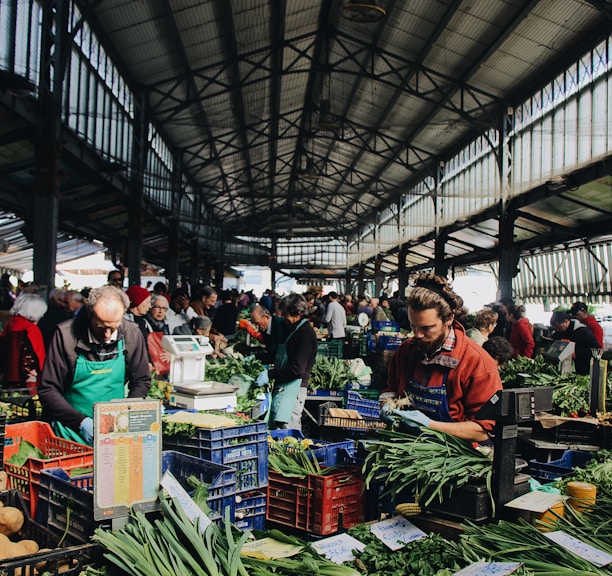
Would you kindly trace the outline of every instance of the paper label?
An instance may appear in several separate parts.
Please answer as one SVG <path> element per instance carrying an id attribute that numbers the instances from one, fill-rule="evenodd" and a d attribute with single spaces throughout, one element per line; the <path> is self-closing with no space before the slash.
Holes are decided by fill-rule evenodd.
<path id="1" fill-rule="evenodd" d="M 612 562 L 612 555 L 609 554 L 565 533 L 561 531 L 550 532 L 544 533 L 545 536 L 561 546 L 598 567 L 606 566 Z"/>
<path id="2" fill-rule="evenodd" d="M 207 515 L 198 507 L 189 495 L 168 469 L 164 474 L 161 481 L 161 485 L 168 493 L 170 497 L 175 499 L 184 511 L 190 520 L 195 524 L 197 518 L 200 531 L 202 534 L 205 529 L 211 522 Z"/>
<path id="3" fill-rule="evenodd" d="M 543 513 L 560 502 L 564 501 L 564 497 L 558 494 L 535 491 L 523 495 L 507 503 L 506 506 L 523 510 L 539 513 Z"/>
<path id="4" fill-rule="evenodd" d="M 455 573 L 455 576 L 505 576 L 513 573 L 522 566 L 522 562 L 477 562 Z"/>
<path id="5" fill-rule="evenodd" d="M 255 540 L 247 541 L 243 546 L 240 553 L 245 556 L 265 560 L 287 558 L 298 554 L 302 551 L 303 546 L 285 543 L 280 542 L 270 537 L 266 537 L 259 540 Z"/>
<path id="6" fill-rule="evenodd" d="M 386 546 L 392 550 L 399 550 L 406 544 L 413 541 L 424 538 L 428 535 L 402 516 L 398 515 L 383 521 L 373 524 L 370 528 L 372 533 L 378 537 Z"/>
<path id="7" fill-rule="evenodd" d="M 343 533 L 314 542 L 312 546 L 318 552 L 334 563 L 340 564 L 354 560 L 353 550 L 363 551 L 366 545 L 348 534 Z"/>

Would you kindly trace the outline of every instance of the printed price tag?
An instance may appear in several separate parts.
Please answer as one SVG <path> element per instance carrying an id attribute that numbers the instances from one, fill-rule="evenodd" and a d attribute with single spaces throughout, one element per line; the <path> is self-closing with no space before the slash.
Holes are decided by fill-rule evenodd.
<path id="1" fill-rule="evenodd" d="M 334 563 L 340 564 L 354 560 L 353 550 L 363 551 L 366 545 L 351 536 L 344 533 L 327 538 L 313 543 L 312 546 L 322 555 Z"/>
<path id="2" fill-rule="evenodd" d="M 163 476 L 161 481 L 161 485 L 168 493 L 171 497 L 176 499 L 190 520 L 195 524 L 197 518 L 200 531 L 203 533 L 205 529 L 211 522 L 207 515 L 197 506 L 193 500 L 176 479 L 170 471 L 166 471 Z"/>
<path id="3" fill-rule="evenodd" d="M 522 566 L 522 562 L 477 562 L 455 573 L 455 576 L 504 576 L 512 574 Z"/>
<path id="4" fill-rule="evenodd" d="M 379 538 L 386 546 L 392 550 L 399 550 L 406 544 L 413 541 L 425 538 L 427 535 L 410 522 L 403 517 L 398 515 L 372 525 L 371 532 Z"/>
<path id="5" fill-rule="evenodd" d="M 606 566 L 612 562 L 612 555 L 609 554 L 565 533 L 561 531 L 543 533 L 545 536 L 580 557 L 598 567 Z"/>

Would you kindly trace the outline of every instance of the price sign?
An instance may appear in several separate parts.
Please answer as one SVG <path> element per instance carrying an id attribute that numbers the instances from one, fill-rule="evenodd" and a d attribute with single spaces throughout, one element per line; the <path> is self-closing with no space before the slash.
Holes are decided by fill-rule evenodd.
<path id="1" fill-rule="evenodd" d="M 379 538 L 386 546 L 392 550 L 399 550 L 406 544 L 413 541 L 424 538 L 428 535 L 422 531 L 402 516 L 395 516 L 386 520 L 376 523 L 371 526 L 371 532 Z"/>
<path id="2" fill-rule="evenodd" d="M 334 563 L 340 564 L 354 560 L 353 550 L 363 551 L 366 545 L 346 533 L 341 534 L 317 541 L 312 544 L 313 548 L 322 555 Z"/>
<path id="3" fill-rule="evenodd" d="M 152 399 L 126 400 L 94 403 L 94 520 L 112 519 L 127 516 L 131 507 L 144 512 L 156 509 L 161 473 L 161 401 Z"/>
<path id="4" fill-rule="evenodd" d="M 546 537 L 594 565 L 598 567 L 606 566 L 612 562 L 612 555 L 611 555 L 561 531 L 543 533 Z"/>
<path id="5" fill-rule="evenodd" d="M 522 562 L 477 562 L 455 573 L 455 576 L 506 576 L 515 572 L 522 566 Z"/>

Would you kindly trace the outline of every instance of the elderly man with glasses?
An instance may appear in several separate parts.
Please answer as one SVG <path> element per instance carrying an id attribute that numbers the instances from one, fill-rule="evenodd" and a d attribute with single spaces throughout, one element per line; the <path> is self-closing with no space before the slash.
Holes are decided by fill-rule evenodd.
<path id="1" fill-rule="evenodd" d="M 52 424 L 56 433 L 67 439 L 91 445 L 93 441 L 93 403 L 123 398 L 127 395 L 131 398 L 143 398 L 147 396 L 151 381 L 145 342 L 137 325 L 124 317 L 130 301 L 123 291 L 109 285 L 91 290 L 84 310 L 72 319 L 59 325 L 53 335 L 47 354 L 38 391 L 43 408 L 43 417 Z"/>

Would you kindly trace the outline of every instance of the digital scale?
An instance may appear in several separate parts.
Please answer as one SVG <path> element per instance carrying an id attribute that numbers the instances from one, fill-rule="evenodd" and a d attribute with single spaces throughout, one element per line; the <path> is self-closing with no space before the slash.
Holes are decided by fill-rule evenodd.
<path id="1" fill-rule="evenodd" d="M 566 374 L 574 371 L 573 364 L 573 355 L 575 351 L 575 343 L 573 342 L 562 340 L 558 340 L 551 343 L 544 353 L 544 358 L 551 363 L 557 363 L 559 368 L 560 374 Z"/>
<path id="2" fill-rule="evenodd" d="M 161 340 L 162 346 L 171 355 L 170 364 L 169 381 L 172 385 L 171 404 L 180 408 L 200 410 L 215 410 L 232 411 L 237 407 L 237 391 L 239 387 L 224 383 L 205 380 L 205 358 L 214 352 L 208 337 L 192 335 L 164 335 Z"/>

